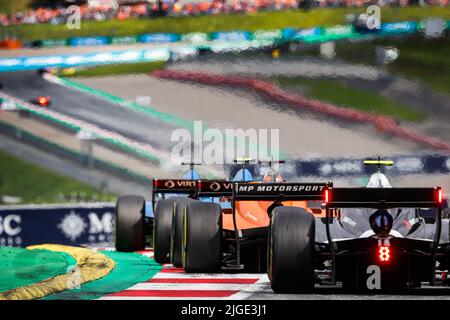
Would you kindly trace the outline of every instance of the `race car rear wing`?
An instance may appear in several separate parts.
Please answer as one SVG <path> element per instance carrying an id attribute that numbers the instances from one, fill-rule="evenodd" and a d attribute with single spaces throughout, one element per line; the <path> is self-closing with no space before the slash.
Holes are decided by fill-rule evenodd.
<path id="1" fill-rule="evenodd" d="M 430 249 L 429 253 L 434 257 L 439 243 L 442 226 L 442 215 L 443 193 L 440 187 L 434 188 L 328 188 L 325 190 L 326 226 L 326 233 L 333 260 L 338 248 L 336 242 L 332 239 L 329 220 L 331 213 L 331 209 L 338 208 L 371 208 L 375 209 L 400 208 L 437 208 L 434 239 L 430 243 Z"/>
<path id="2" fill-rule="evenodd" d="M 435 188 L 327 188 L 325 191 L 327 197 L 326 201 L 326 207 L 331 208 L 356 208 L 360 207 L 381 208 L 397 207 L 412 208 L 425 208 L 438 207 L 442 206 L 442 190 L 439 186 Z"/>
<path id="3" fill-rule="evenodd" d="M 228 196 L 232 196 L 233 190 L 233 182 L 225 180 L 198 180 L 196 186 L 196 197 L 215 197 Z"/>
<path id="4" fill-rule="evenodd" d="M 196 187 L 197 181 L 189 179 L 153 179 L 152 186 L 153 184 L 152 197 L 152 201 L 154 207 L 155 203 L 156 194 L 186 194 L 191 197 L 195 197 Z"/>
<path id="5" fill-rule="evenodd" d="M 332 183 L 235 183 L 233 190 L 233 201 L 243 201 L 247 200 L 251 201 L 266 200 L 294 200 L 305 201 L 312 200 L 325 201 L 325 190 L 332 187 Z"/>

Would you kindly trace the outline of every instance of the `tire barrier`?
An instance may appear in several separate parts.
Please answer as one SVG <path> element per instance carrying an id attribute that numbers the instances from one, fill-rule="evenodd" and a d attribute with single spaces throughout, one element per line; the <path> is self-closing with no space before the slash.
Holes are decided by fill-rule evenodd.
<path id="1" fill-rule="evenodd" d="M 411 129 L 407 129 L 400 126 L 394 118 L 386 116 L 373 114 L 348 108 L 340 108 L 328 103 L 322 102 L 316 100 L 308 99 L 301 95 L 290 93 L 265 80 L 250 78 L 242 76 L 226 75 L 227 76 L 206 73 L 186 71 L 157 70 L 152 73 L 154 77 L 173 80 L 193 82 L 207 85 L 218 86 L 226 86 L 236 88 L 247 88 L 265 96 L 274 101 L 288 105 L 293 108 L 303 109 L 307 111 L 332 117 L 341 120 L 355 122 L 361 124 L 370 124 L 383 133 L 389 134 L 442 152 L 450 153 L 450 144 L 439 139 L 422 134 Z"/>

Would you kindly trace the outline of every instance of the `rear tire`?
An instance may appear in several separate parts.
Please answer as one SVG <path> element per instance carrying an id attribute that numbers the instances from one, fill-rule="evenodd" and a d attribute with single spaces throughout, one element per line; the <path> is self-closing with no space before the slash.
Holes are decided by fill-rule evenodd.
<path id="1" fill-rule="evenodd" d="M 271 221 L 271 227 L 269 233 L 268 258 L 268 274 L 272 288 L 275 293 L 287 293 L 310 292 L 314 286 L 314 267 L 313 254 L 315 238 L 315 220 L 312 214 L 308 213 L 304 209 L 295 207 L 278 207 L 273 210 Z"/>
<path id="2" fill-rule="evenodd" d="M 181 198 L 177 197 L 170 197 L 172 198 L 158 200 L 155 205 L 154 216 L 153 244 L 154 246 L 154 259 L 156 263 L 162 264 L 170 262 L 170 245 L 172 225 L 172 219 L 174 207 L 175 202 Z"/>
<path id="3" fill-rule="evenodd" d="M 180 199 L 175 202 L 174 207 L 172 221 L 171 237 L 170 246 L 170 259 L 174 267 L 182 268 L 182 258 L 183 236 L 183 226 L 184 214 L 186 207 L 189 202 L 196 201 L 189 198 L 184 199 Z"/>
<path id="4" fill-rule="evenodd" d="M 183 229 L 183 267 L 187 273 L 218 272 L 221 270 L 222 255 L 221 245 L 222 225 L 222 211 L 220 205 L 213 203 L 208 203 L 197 201 L 188 203 L 184 214 Z"/>
<path id="5" fill-rule="evenodd" d="M 115 246 L 117 251 L 130 252 L 145 249 L 145 237 L 144 233 L 145 213 L 145 199 L 140 196 L 126 195 L 118 198 L 115 209 L 116 215 L 115 228 L 116 232 L 115 237 Z"/>

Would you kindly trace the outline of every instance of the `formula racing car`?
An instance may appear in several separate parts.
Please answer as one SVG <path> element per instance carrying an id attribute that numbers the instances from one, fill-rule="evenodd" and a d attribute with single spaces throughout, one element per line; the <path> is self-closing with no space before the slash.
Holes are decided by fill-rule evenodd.
<path id="1" fill-rule="evenodd" d="M 340 188 L 326 187 L 323 192 L 323 198 L 326 215 L 325 219 L 318 219 L 303 209 L 292 207 L 278 207 L 273 210 L 269 239 L 268 274 L 273 291 L 279 293 L 304 292 L 312 291 L 316 284 L 334 285 L 341 283 L 344 288 L 360 290 L 418 288 L 424 282 L 434 285 L 446 283 L 450 260 L 449 227 L 448 219 L 442 220 L 443 192 L 440 187 L 418 188 L 392 188 L 384 175 L 377 171 L 371 178 L 367 188 Z M 426 221 L 422 216 L 423 209 L 432 210 L 435 215 L 434 219 Z"/>
<path id="2" fill-rule="evenodd" d="M 52 104 L 52 100 L 50 96 L 39 96 L 35 99 L 31 100 L 31 103 L 35 104 L 35 105 L 43 107 L 47 107 L 51 105 Z"/>

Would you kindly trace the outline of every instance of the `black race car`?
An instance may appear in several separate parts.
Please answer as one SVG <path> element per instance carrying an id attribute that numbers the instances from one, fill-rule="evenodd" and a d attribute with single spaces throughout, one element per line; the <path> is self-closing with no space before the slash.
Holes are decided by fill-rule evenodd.
<path id="1" fill-rule="evenodd" d="M 273 210 L 269 240 L 268 274 L 273 291 L 280 293 L 312 291 L 316 284 L 334 285 L 341 283 L 344 288 L 361 290 L 378 289 L 400 289 L 420 287 L 423 281 L 433 285 L 446 283 L 450 260 L 449 227 L 448 220 L 442 221 L 443 192 L 441 188 L 334 188 L 330 187 L 325 190 L 323 196 L 326 219 L 318 219 L 301 209 L 292 207 L 279 207 Z M 434 221 L 427 223 L 420 215 L 420 208 L 434 208 L 436 215 Z"/>

